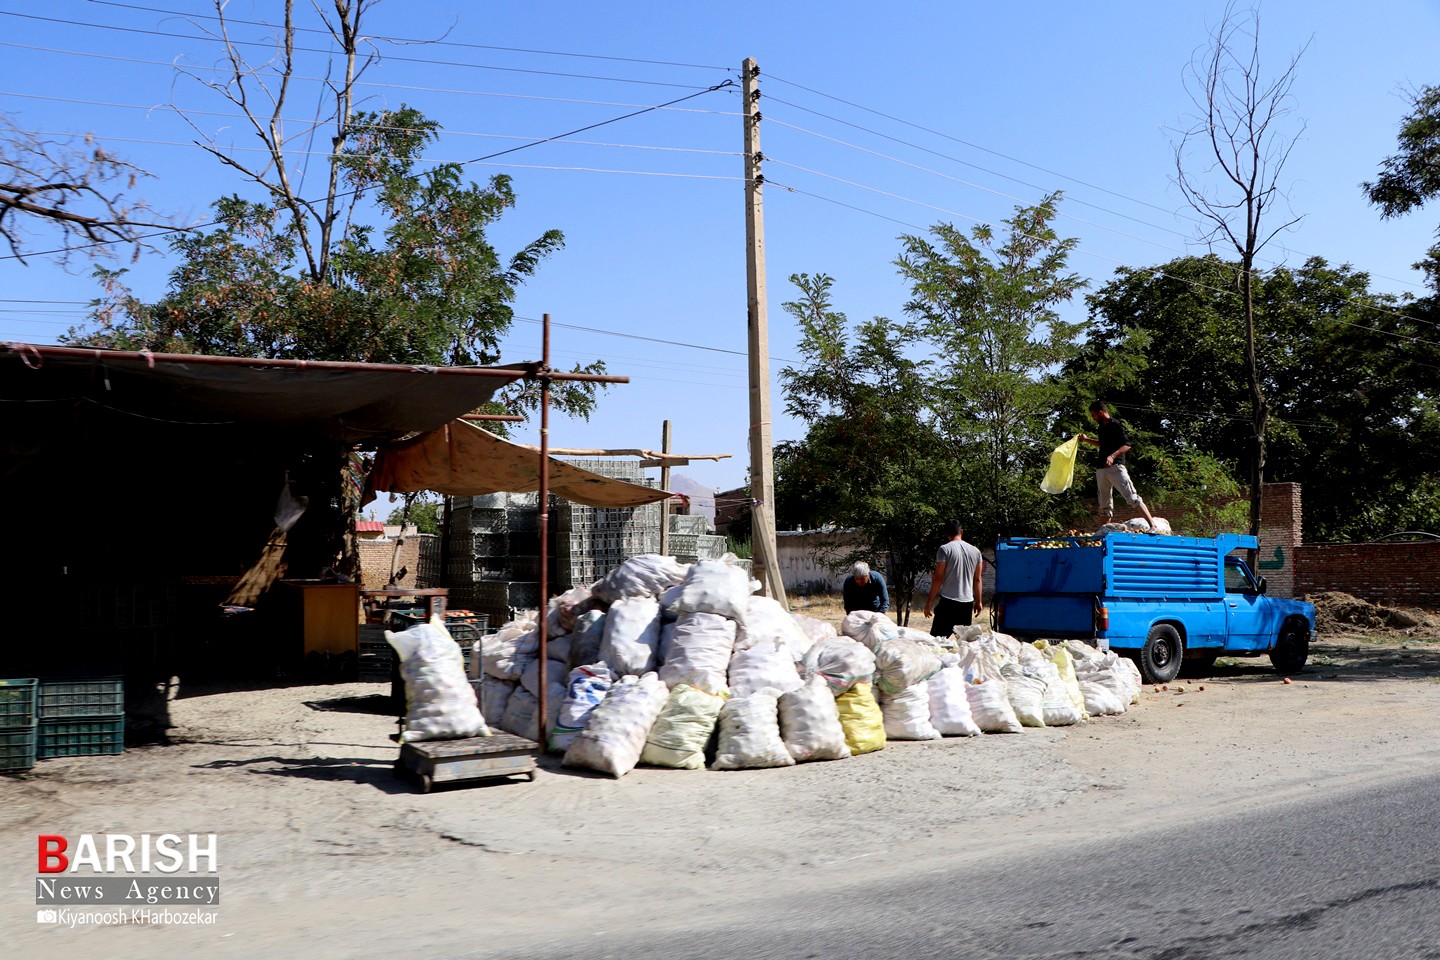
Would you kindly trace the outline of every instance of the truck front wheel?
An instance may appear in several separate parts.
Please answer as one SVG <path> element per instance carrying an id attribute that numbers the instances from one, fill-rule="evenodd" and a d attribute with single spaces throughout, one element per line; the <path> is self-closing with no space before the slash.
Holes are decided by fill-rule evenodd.
<path id="1" fill-rule="evenodd" d="M 1151 629 L 1137 658 L 1137 662 L 1144 680 L 1149 683 L 1168 683 L 1177 677 L 1182 663 L 1183 653 L 1183 643 L 1177 630 L 1169 624 L 1158 624 Z"/>
<path id="2" fill-rule="evenodd" d="M 1299 672 L 1304 666 L 1308 658 L 1308 633 L 1306 626 L 1288 621 L 1282 628 L 1270 656 L 1271 662 L 1278 673 L 1287 674 Z"/>

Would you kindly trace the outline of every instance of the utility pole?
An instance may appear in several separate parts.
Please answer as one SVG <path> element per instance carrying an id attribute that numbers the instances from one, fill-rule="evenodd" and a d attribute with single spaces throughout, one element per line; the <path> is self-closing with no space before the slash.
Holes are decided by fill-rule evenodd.
<path id="1" fill-rule="evenodd" d="M 742 62 L 746 223 L 750 416 L 750 485 L 752 504 L 752 540 L 754 547 L 754 573 L 768 595 L 785 604 L 784 590 L 776 557 L 772 438 L 763 216 L 763 155 L 760 150 L 759 67 L 752 57 Z"/>
<path id="2" fill-rule="evenodd" d="M 662 426 L 661 454 L 668 459 L 663 460 L 660 470 L 660 489 L 668 491 L 670 482 L 670 469 L 668 457 L 671 451 L 671 434 L 672 422 L 668 419 L 663 421 Z M 670 529 L 670 499 L 668 498 L 661 503 L 659 554 L 663 556 L 669 555 Z"/>

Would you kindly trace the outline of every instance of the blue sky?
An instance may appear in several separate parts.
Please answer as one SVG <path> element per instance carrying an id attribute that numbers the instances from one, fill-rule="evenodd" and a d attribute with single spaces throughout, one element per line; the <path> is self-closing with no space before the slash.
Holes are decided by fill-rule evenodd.
<path id="1" fill-rule="evenodd" d="M 441 40 L 431 44 L 378 43 L 383 58 L 364 78 L 367 109 L 414 105 L 447 128 L 431 159 L 466 160 L 603 121 L 735 78 L 745 56 L 761 65 L 772 374 L 796 356 L 796 332 L 781 308 L 792 272 L 831 273 L 837 307 L 854 319 L 900 314 L 906 292 L 892 265 L 900 236 L 939 222 L 995 222 L 1057 188 L 1067 193 L 1057 230 L 1080 241 L 1071 267 L 1099 286 L 1121 265 L 1150 266 L 1202 248 L 1194 218 L 1173 185 L 1173 143 L 1191 108 L 1182 74 L 1225 8 L 1222 2 L 1014 3 L 792 3 L 744 6 L 678 3 L 472 3 L 393 0 L 376 8 L 364 30 L 375 37 Z M 475 179 L 511 173 L 520 202 L 491 235 L 504 253 L 557 226 L 568 243 L 522 291 L 515 306 L 520 318 L 553 315 L 556 365 L 601 358 L 633 382 L 609 390 L 590 423 L 556 420 L 550 433 L 556 446 L 659 446 L 662 419 L 674 421 L 674 448 L 683 453 L 732 453 L 733 459 L 684 469 L 696 481 L 721 488 L 742 484 L 747 464 L 746 311 L 740 98 L 727 88 L 657 111 L 467 168 Z M 136 3 L 0 0 L 0 105 L 27 131 L 88 133 L 153 175 L 136 192 L 188 222 L 204 221 L 216 196 L 254 190 L 191 143 L 197 134 L 174 109 L 223 143 L 252 144 L 230 105 L 175 69 L 180 63 L 206 75 L 220 54 L 201 34 L 211 7 L 191 0 L 140 0 Z M 1358 188 L 1390 152 L 1412 88 L 1440 81 L 1440 1 L 1386 0 L 1371 4 L 1270 0 L 1261 6 L 1263 66 L 1274 71 L 1302 48 L 1289 131 L 1300 137 L 1281 182 L 1301 223 L 1266 250 L 1267 261 L 1298 264 L 1311 254 L 1367 270 L 1379 291 L 1421 293 L 1420 277 L 1410 266 L 1432 241 L 1440 209 L 1383 223 Z M 27 266 L 0 259 L 0 340 L 53 343 L 98 292 L 82 259 L 66 271 L 38 257 Z M 173 262 L 163 250 L 128 265 L 141 296 L 158 296 Z M 539 357 L 540 327 L 522 320 L 505 340 L 505 361 Z M 286 114 L 297 133 L 316 115 L 318 84 L 298 83 Z M 231 17 L 276 21 L 279 0 L 230 0 Z M 800 436 L 776 389 L 775 440 Z M 237 23 L 233 36 L 259 43 L 269 31 Z M 319 56 L 305 54 L 300 73 L 319 77 Z M 324 158 L 316 156 L 305 173 L 318 184 Z M 302 33 L 302 46 L 324 46 L 323 36 Z M 33 249 L 53 245 L 37 232 Z"/>

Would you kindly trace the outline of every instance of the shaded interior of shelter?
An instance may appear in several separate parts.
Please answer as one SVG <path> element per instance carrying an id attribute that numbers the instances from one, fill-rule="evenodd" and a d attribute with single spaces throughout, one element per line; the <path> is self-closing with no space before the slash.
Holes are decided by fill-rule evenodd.
<path id="1" fill-rule="evenodd" d="M 222 604 L 245 570 L 256 562 L 274 532 L 276 501 L 288 478 L 293 493 L 309 497 L 309 507 L 287 535 L 286 579 L 320 578 L 339 554 L 346 524 L 340 484 L 348 448 L 307 430 L 236 425 L 198 426 L 151 421 L 91 407 L 80 416 L 30 416 L 6 429 L 0 491 L 27 533 L 0 554 L 0 570 L 31 615 L 13 620 L 0 649 L 0 675 L 51 677 L 122 675 L 126 678 L 127 736 L 133 743 L 161 738 L 168 725 L 165 697 L 176 695 L 171 678 L 286 681 L 306 674 L 296 620 L 283 590 L 271 589 L 248 613 L 226 614 Z"/>

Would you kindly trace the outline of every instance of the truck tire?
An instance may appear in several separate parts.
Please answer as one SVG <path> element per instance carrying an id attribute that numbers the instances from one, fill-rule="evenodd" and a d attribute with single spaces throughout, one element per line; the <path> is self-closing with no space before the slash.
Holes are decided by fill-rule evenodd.
<path id="1" fill-rule="evenodd" d="M 1309 639 L 1307 626 L 1288 620 L 1282 627 L 1274 647 L 1270 654 L 1270 659 L 1276 671 L 1282 674 L 1297 673 L 1303 669 L 1308 658 L 1308 647 Z"/>
<path id="2" fill-rule="evenodd" d="M 1144 680 L 1149 683 L 1167 683 L 1178 677 L 1183 657 L 1183 643 L 1177 630 L 1169 624 L 1158 624 L 1151 628 L 1144 645 L 1136 659 Z"/>

